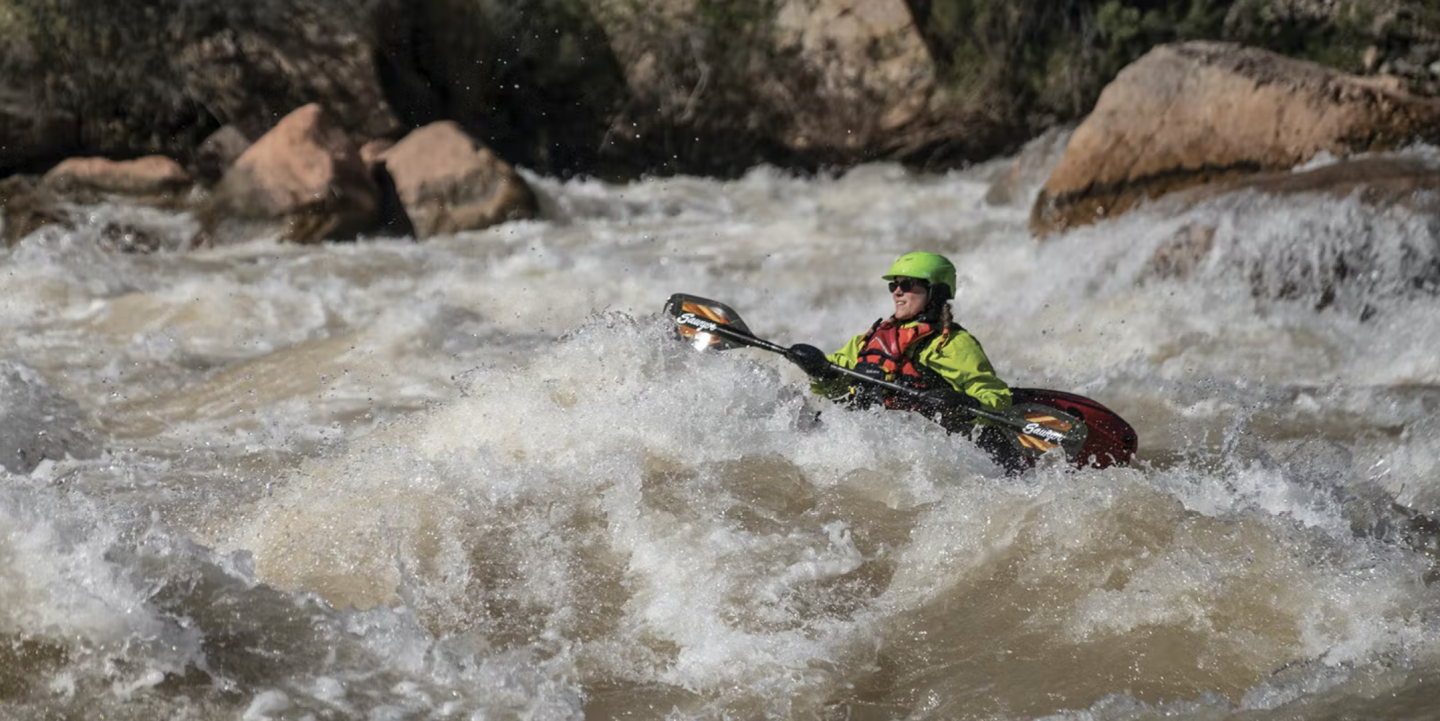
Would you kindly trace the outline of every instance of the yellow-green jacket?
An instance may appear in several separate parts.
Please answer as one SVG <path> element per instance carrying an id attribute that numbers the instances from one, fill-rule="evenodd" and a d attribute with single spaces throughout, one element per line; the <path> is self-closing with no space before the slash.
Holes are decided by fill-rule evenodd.
<path id="1" fill-rule="evenodd" d="M 980 343 L 967 331 L 954 324 L 947 341 L 941 344 L 941 335 L 919 339 L 906 352 L 907 356 L 915 353 L 915 345 L 920 347 L 914 363 L 936 373 L 957 390 L 969 394 L 989 410 L 999 410 L 1009 407 L 1012 402 L 1010 388 L 996 374 Z M 849 369 L 855 369 L 860 354 L 870 333 L 866 332 L 854 337 L 840 350 L 827 356 L 831 362 Z M 812 382 L 812 391 L 834 399 L 848 394 L 853 383 L 851 379 L 841 376 L 837 378 Z M 918 324 L 918 320 L 902 324 L 903 329 Z M 893 376 L 885 380 L 896 381 Z"/>

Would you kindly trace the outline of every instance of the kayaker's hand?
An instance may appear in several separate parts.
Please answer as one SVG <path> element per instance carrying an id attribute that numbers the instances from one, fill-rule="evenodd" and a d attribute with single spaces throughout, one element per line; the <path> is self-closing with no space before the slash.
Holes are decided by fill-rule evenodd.
<path id="1" fill-rule="evenodd" d="M 852 409 L 861 410 L 886 403 L 887 391 L 877 385 L 861 381 L 854 383 L 851 387 L 849 399 L 849 405 Z M 882 381 L 886 380 L 886 375 L 882 367 L 872 364 L 863 363 L 856 366 L 854 370 L 863 375 Z"/>
<path id="2" fill-rule="evenodd" d="M 797 365 L 808 375 L 817 378 L 832 376 L 831 363 L 821 349 L 807 344 L 797 344 L 790 347 L 786 353 L 786 357 Z"/>

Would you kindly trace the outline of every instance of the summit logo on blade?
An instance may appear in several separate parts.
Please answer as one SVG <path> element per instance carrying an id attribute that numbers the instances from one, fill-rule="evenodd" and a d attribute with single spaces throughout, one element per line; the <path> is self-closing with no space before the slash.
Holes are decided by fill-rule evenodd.
<path id="1" fill-rule="evenodd" d="M 719 327 L 715 322 L 703 319 L 690 312 L 686 312 L 676 318 L 678 324 L 705 331 L 713 331 Z"/>
<path id="2" fill-rule="evenodd" d="M 1021 429 L 1022 433 L 1046 440 L 1058 444 L 1065 440 L 1066 436 L 1062 433 L 1048 428 L 1038 423 L 1029 423 Z"/>

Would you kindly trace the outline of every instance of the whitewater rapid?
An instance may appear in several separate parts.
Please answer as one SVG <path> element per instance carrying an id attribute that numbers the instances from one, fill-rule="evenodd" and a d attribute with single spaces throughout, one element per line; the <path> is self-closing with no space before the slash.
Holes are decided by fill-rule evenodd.
<path id="1" fill-rule="evenodd" d="M 1434 219 L 1353 199 L 1232 195 L 1186 210 L 1149 209 L 1038 242 L 1025 229 L 1035 178 L 1007 205 L 985 200 L 1007 161 L 943 175 L 916 175 L 886 164 L 810 179 L 761 168 L 736 181 L 660 177 L 623 185 L 529 177 L 543 200 L 543 218 L 420 243 L 392 238 L 300 248 L 267 241 L 186 253 L 192 218 L 123 206 L 86 208 L 78 231 L 44 230 L 0 256 L 0 441 L 28 452 L 0 455 L 0 669 L 0 708 L 14 718 L 602 718 L 1033 719 L 1428 717 L 1440 684 L 1440 596 L 1424 514 L 1440 514 L 1440 315 L 1430 275 L 1440 255 Z M 979 449 L 912 414 L 843 411 L 807 393 L 802 373 L 761 350 L 700 354 L 677 342 L 661 307 L 677 291 L 730 304 L 762 338 L 835 349 L 887 311 L 882 272 L 899 253 L 941 251 L 959 265 L 958 315 L 1011 384 L 1079 392 L 1120 412 L 1141 434 L 1136 466 L 1077 472 L 1055 461 L 1009 479 Z M 115 254 L 97 239 L 118 221 L 166 240 L 153 255 Z M 1213 235 L 1185 273 L 1167 272 L 1154 257 L 1201 226 Z"/>

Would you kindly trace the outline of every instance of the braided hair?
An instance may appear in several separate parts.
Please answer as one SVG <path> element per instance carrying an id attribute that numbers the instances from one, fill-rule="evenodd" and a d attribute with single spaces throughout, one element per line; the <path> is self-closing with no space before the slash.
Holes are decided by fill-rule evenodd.
<path id="1" fill-rule="evenodd" d="M 921 314 L 921 318 L 930 323 L 938 325 L 941 329 L 941 336 L 937 343 L 937 349 L 944 346 L 952 336 L 951 330 L 954 326 L 953 313 L 951 302 L 952 297 L 949 287 L 944 285 L 936 286 L 931 284 L 927 306 Z"/>

